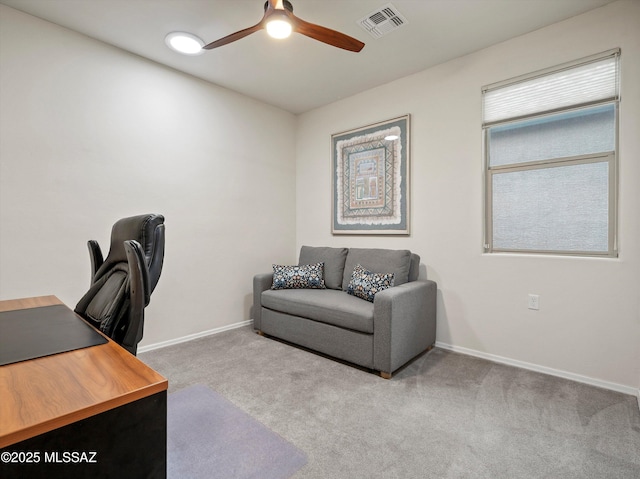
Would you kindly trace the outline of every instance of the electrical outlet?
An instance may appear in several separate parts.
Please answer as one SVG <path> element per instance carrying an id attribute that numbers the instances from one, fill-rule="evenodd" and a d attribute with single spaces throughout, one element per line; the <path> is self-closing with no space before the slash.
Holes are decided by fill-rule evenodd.
<path id="1" fill-rule="evenodd" d="M 539 295 L 533 294 L 529 294 L 528 297 L 528 309 L 535 310 L 539 310 Z"/>

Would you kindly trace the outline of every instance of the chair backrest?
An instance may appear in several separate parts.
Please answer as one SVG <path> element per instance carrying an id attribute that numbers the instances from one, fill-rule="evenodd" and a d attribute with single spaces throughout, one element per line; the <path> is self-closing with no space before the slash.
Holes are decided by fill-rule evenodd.
<path id="1" fill-rule="evenodd" d="M 156 214 L 149 214 L 124 218 L 116 222 L 112 229 L 109 253 L 103 261 L 99 244 L 91 239 L 88 243 L 91 260 L 91 282 L 89 290 L 77 304 L 75 311 L 98 329 L 135 354 L 137 350 L 137 344 L 142 338 L 144 319 L 144 308 L 149 304 L 151 295 L 158 282 L 163 265 L 165 237 L 164 232 L 164 216 Z"/>

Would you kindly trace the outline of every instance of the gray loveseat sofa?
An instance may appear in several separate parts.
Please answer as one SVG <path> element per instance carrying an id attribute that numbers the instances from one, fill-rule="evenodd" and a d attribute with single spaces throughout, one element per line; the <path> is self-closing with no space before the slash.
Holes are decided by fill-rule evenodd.
<path id="1" fill-rule="evenodd" d="M 436 282 L 418 279 L 420 257 L 406 250 L 316 247 L 302 246 L 298 265 L 324 263 L 324 280 L 326 289 L 272 289 L 273 273 L 257 274 L 253 282 L 253 326 L 259 333 L 278 338 L 363 367 L 378 371 L 383 378 L 391 378 L 392 373 L 416 356 L 431 348 L 435 341 L 436 327 Z M 372 302 L 347 293 L 354 269 L 358 264 L 374 273 L 394 273 L 394 285 L 375 294 Z"/>

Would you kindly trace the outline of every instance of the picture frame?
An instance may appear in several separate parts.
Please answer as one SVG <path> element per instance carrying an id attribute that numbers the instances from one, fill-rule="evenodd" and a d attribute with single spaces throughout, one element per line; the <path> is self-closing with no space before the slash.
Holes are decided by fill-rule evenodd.
<path id="1" fill-rule="evenodd" d="M 332 234 L 337 235 L 365 234 L 370 235 L 410 235 L 410 114 L 403 116 L 332 135 L 331 139 L 332 155 Z"/>

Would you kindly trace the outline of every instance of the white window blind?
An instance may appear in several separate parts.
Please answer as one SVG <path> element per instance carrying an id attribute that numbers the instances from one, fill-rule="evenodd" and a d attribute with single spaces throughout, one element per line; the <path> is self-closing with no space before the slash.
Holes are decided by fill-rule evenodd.
<path id="1" fill-rule="evenodd" d="M 488 86 L 483 89 L 483 126 L 503 121 L 542 114 L 568 108 L 584 106 L 601 102 L 618 100 L 619 50 L 616 49 L 594 57 L 556 68 L 551 72 L 545 71 L 539 72 L 506 82 Z"/>

